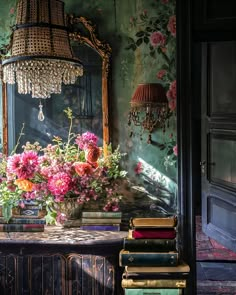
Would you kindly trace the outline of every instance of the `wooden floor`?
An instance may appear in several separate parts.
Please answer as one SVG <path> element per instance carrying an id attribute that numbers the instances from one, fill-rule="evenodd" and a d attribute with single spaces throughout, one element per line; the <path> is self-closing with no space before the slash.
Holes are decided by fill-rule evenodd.
<path id="1" fill-rule="evenodd" d="M 236 295 L 236 253 L 229 250 L 204 234 L 201 229 L 201 216 L 196 216 L 196 248 L 197 270 L 197 294 L 206 295 L 218 295 L 222 294 L 227 295 Z"/>

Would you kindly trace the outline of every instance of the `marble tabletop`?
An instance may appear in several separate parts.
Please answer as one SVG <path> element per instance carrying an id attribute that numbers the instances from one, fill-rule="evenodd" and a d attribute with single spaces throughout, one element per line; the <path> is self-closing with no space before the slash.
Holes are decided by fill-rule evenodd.
<path id="1" fill-rule="evenodd" d="M 81 230 L 78 228 L 66 228 L 58 226 L 45 226 L 44 231 L 42 232 L 0 232 L 0 243 L 21 243 L 28 244 L 26 243 L 45 244 L 75 244 L 84 245 L 93 243 L 94 244 L 104 242 L 104 241 L 108 243 L 110 242 L 123 240 L 129 234 L 125 231 L 91 231 Z"/>

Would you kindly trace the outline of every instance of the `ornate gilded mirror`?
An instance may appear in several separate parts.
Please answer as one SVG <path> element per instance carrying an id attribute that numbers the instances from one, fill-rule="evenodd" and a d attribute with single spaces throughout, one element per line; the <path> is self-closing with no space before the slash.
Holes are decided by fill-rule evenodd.
<path id="1" fill-rule="evenodd" d="M 96 36 L 95 27 L 85 17 L 75 17 L 71 15 L 67 17 L 67 23 L 73 51 L 75 56 L 78 56 L 84 65 L 84 75 L 77 80 L 75 84 L 71 85 L 63 85 L 61 94 L 54 94 L 50 98 L 40 100 L 43 106 L 44 118 L 43 122 L 38 120 L 39 106 L 40 102 L 39 99 L 33 98 L 29 95 L 20 95 L 17 91 L 17 86 L 13 85 L 3 84 L 2 87 L 3 132 L 2 137 L 3 144 L 2 149 L 4 153 L 8 154 L 14 147 L 24 124 L 22 142 L 28 141 L 33 142 L 37 141 L 44 145 L 51 141 L 53 136 L 67 137 L 68 127 L 69 123 L 63 111 L 68 107 L 72 109 L 74 118 L 73 123 L 73 133 L 82 133 L 88 131 L 95 133 L 98 137 L 101 145 L 106 149 L 110 141 L 109 125 L 108 88 L 109 64 L 111 53 L 111 49 L 108 44 L 100 41 Z"/>

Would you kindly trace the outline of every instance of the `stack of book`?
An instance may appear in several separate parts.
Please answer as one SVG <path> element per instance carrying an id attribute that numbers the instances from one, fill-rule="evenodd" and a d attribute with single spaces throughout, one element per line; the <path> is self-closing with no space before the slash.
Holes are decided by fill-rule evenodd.
<path id="1" fill-rule="evenodd" d="M 26 216 L 22 216 L 18 217 L 14 217 L 9 220 L 8 223 L 5 221 L 3 217 L 0 217 L 0 232 L 42 232 L 44 231 L 44 227 L 46 223 L 46 222 L 44 218 L 30 218 Z"/>
<path id="2" fill-rule="evenodd" d="M 83 211 L 82 213 L 80 229 L 85 230 L 109 231 L 118 231 L 120 230 L 120 226 L 122 214 L 121 212 L 115 212 L 95 211 Z"/>
<path id="3" fill-rule="evenodd" d="M 125 291 L 125 295 L 141 295 L 145 294 L 172 295 L 183 294 L 182 291 L 186 286 L 186 282 L 189 271 L 189 266 L 182 262 L 181 263 L 177 247 L 177 230 L 176 232 L 177 219 L 176 216 L 155 218 L 130 218 L 130 227 L 128 233 L 128 237 L 124 239 L 124 243 L 123 248 L 120 252 L 119 257 L 119 265 L 125 268 L 122 278 L 122 286 Z"/>

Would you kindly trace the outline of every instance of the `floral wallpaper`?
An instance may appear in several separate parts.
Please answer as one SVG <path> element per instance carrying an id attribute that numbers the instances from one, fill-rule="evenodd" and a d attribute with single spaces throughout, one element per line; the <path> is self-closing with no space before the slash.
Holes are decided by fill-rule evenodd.
<path id="1" fill-rule="evenodd" d="M 109 43 L 112 49 L 111 72 L 110 79 L 109 100 L 111 115 L 111 125 L 112 143 L 114 147 L 120 144 L 120 150 L 126 154 L 123 164 L 123 168 L 128 171 L 128 180 L 123 184 L 124 192 L 124 200 L 122 210 L 127 213 L 140 215 L 161 213 L 165 214 L 178 211 L 177 197 L 177 163 L 178 151 L 176 141 L 176 33 L 175 0 L 115 0 L 111 1 L 103 0 L 65 0 L 65 12 L 83 16 L 91 20 L 96 26 L 99 39 Z M 130 137 L 130 126 L 128 126 L 128 116 L 131 98 L 136 88 L 139 83 L 161 83 L 166 92 L 170 114 L 165 130 L 157 129 L 152 133 L 153 144 L 148 144 L 146 138 L 148 134 L 144 133 L 141 140 L 137 130 L 134 136 Z M 0 13 L 0 48 L 4 49 L 8 44 L 11 28 L 14 23 L 14 17 L 16 0 L 9 0 L 3 2 Z"/>

